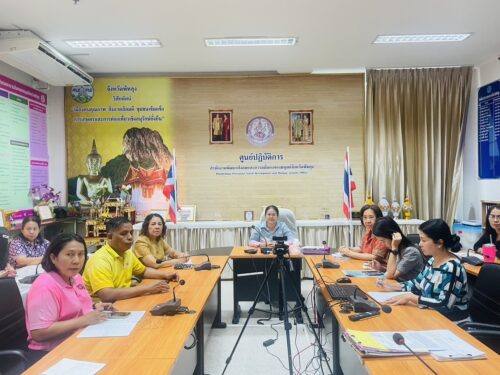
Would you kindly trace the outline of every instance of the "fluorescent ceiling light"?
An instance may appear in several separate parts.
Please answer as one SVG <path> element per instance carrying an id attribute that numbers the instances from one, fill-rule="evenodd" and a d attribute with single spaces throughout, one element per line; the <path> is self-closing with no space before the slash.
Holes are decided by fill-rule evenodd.
<path id="1" fill-rule="evenodd" d="M 298 38 L 292 37 L 281 38 L 263 37 L 254 37 L 252 38 L 219 38 L 205 39 L 205 43 L 207 47 L 247 47 L 270 46 L 292 46 L 296 44 Z"/>
<path id="2" fill-rule="evenodd" d="M 468 33 L 466 34 L 426 34 L 404 35 L 381 35 L 377 36 L 373 43 L 376 44 L 407 43 L 422 43 L 445 42 L 461 42 L 467 38 L 472 34 Z"/>
<path id="3" fill-rule="evenodd" d="M 367 69 L 363 68 L 341 68 L 337 69 L 318 69 L 312 70 L 311 74 L 323 75 L 336 74 L 354 74 L 365 73 Z"/>
<path id="4" fill-rule="evenodd" d="M 74 48 L 156 48 L 161 47 L 160 41 L 156 39 L 142 39 L 140 40 L 69 40 L 65 41 L 68 45 Z"/>

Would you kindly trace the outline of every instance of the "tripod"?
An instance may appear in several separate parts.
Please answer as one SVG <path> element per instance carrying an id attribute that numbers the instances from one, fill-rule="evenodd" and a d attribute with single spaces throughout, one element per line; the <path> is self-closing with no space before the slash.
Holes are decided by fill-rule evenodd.
<path id="1" fill-rule="evenodd" d="M 222 373 L 224 375 L 228 366 L 231 361 L 241 338 L 248 324 L 249 320 L 255 311 L 256 310 L 256 306 L 267 282 L 269 277 L 273 272 L 273 270 L 277 267 L 281 291 L 281 299 L 280 303 L 283 307 L 283 317 L 286 336 L 288 364 L 290 375 L 293 375 L 293 367 L 291 351 L 290 334 L 291 324 L 289 321 L 289 315 L 286 289 L 285 276 L 290 279 L 289 271 L 284 264 L 285 258 L 284 256 L 287 251 L 284 249 L 276 248 L 276 256 L 273 260 L 271 266 L 259 288 L 257 295 L 248 313 L 248 315 L 242 328 L 235 344 L 229 356 L 226 360 L 226 364 Z M 294 311 L 300 309 L 303 311 L 314 334 L 315 340 L 318 345 L 320 353 L 320 362 L 324 356 L 326 359 L 326 354 L 307 311 L 307 307 L 304 305 L 302 297 L 298 292 L 293 283 L 290 283 L 292 286 L 296 296 L 298 306 L 291 311 Z M 326 363 L 331 375 L 333 372 L 327 360 Z M 276 312 L 266 311 L 268 313 L 276 314 Z"/>

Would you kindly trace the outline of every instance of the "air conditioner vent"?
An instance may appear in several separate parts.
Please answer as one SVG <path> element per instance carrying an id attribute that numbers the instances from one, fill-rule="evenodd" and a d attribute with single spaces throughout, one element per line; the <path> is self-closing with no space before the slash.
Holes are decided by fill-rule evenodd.
<path id="1" fill-rule="evenodd" d="M 10 65 L 40 80 L 48 83 L 54 86 L 61 86 L 84 85 L 92 84 L 93 78 L 72 61 L 64 56 L 51 46 L 42 40 L 30 31 L 24 30 L 15 30 L 13 31 L 0 31 L 0 59 Z"/>

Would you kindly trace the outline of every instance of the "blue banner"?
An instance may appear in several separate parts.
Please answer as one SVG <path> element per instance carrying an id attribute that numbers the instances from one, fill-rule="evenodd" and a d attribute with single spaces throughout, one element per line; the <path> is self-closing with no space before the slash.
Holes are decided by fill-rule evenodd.
<path id="1" fill-rule="evenodd" d="M 500 178 L 500 79 L 480 88 L 478 95 L 478 144 L 479 178 L 484 179 L 489 179 Z"/>

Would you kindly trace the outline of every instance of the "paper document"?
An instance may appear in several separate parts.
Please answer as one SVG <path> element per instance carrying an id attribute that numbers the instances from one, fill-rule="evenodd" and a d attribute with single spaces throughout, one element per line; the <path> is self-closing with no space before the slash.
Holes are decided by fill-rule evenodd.
<path id="1" fill-rule="evenodd" d="M 361 270 L 363 271 L 357 270 L 344 270 L 342 271 L 346 276 L 351 277 L 377 277 L 382 275 L 385 273 L 374 270 Z"/>
<path id="2" fill-rule="evenodd" d="M 349 259 L 349 257 L 343 255 L 339 252 L 338 252 L 330 254 L 335 258 L 337 259 L 344 260 Z"/>
<path id="3" fill-rule="evenodd" d="M 411 292 L 368 292 L 369 295 L 378 302 L 384 302 L 393 297 L 396 296 L 408 294 L 411 294 Z"/>
<path id="4" fill-rule="evenodd" d="M 69 374 L 74 375 L 91 375 L 95 374 L 101 370 L 105 365 L 104 363 L 98 363 L 68 359 L 64 358 L 42 373 L 42 375 L 65 375 Z"/>
<path id="5" fill-rule="evenodd" d="M 132 331 L 135 327 L 138 322 L 143 316 L 145 313 L 145 311 L 132 311 L 128 317 L 120 319 L 109 319 L 101 323 L 93 325 L 88 326 L 76 337 L 81 338 L 113 337 L 122 336 L 129 336 Z"/>
<path id="6" fill-rule="evenodd" d="M 485 357 L 485 354 L 458 337 L 449 330 L 428 330 L 424 331 L 403 331 L 399 332 L 404 338 L 407 345 L 415 352 L 423 353 L 430 352 L 433 357 L 439 361 L 462 360 L 479 359 Z M 364 357 L 380 357 L 409 355 L 410 353 L 406 347 L 396 344 L 393 339 L 394 332 L 368 332 L 353 330 L 347 330 L 342 334 L 350 344 Z"/>

